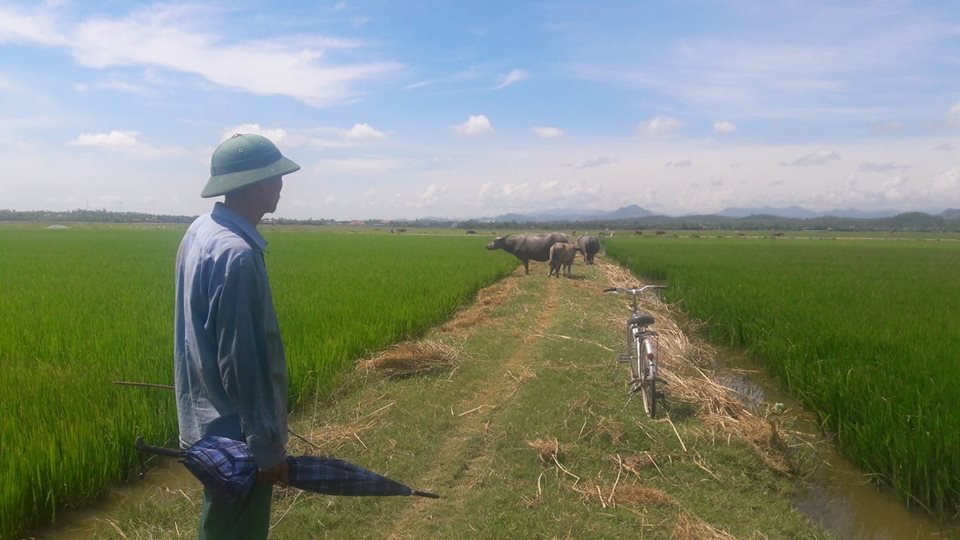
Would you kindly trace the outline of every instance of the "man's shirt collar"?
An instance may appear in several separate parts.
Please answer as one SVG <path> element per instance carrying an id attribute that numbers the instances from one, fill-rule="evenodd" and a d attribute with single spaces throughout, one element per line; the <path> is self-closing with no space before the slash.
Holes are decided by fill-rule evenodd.
<path id="1" fill-rule="evenodd" d="M 261 251 L 265 251 L 267 241 L 252 224 L 239 214 L 227 207 L 222 202 L 217 202 L 212 212 L 212 216 L 216 219 L 225 221 L 236 227 L 244 236 Z"/>

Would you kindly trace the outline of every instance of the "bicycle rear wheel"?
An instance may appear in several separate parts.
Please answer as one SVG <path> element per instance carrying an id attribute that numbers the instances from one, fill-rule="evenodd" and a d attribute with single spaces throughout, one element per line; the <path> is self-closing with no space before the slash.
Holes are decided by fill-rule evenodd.
<path id="1" fill-rule="evenodd" d="M 650 418 L 654 418 L 656 413 L 656 378 L 647 377 L 642 384 L 641 389 L 645 411 Z"/>
<path id="2" fill-rule="evenodd" d="M 652 348 L 644 347 L 646 339 L 636 339 L 636 345 L 637 359 L 636 364 L 640 377 L 639 384 L 644 408 L 645 412 L 650 418 L 654 418 L 656 413 L 656 377 L 654 360 L 648 355 L 652 355 Z"/>

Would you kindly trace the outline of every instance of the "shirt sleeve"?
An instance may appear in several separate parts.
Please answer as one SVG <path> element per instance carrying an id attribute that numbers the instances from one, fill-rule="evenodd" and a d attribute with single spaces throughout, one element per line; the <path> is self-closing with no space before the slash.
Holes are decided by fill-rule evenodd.
<path id="1" fill-rule="evenodd" d="M 243 432 L 255 461 L 261 469 L 271 468 L 286 458 L 285 418 L 277 418 L 281 414 L 286 415 L 285 396 L 279 395 L 277 386 L 272 379 L 268 345 L 264 321 L 266 305 L 265 280 L 259 277 L 251 254 L 246 253 L 239 256 L 227 269 L 217 308 L 218 363 L 225 393 L 237 410 Z"/>

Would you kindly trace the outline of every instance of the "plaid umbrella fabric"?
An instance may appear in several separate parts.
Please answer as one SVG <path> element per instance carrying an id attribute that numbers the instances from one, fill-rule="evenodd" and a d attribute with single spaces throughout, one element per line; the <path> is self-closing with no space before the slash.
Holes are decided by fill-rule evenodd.
<path id="1" fill-rule="evenodd" d="M 183 463 L 215 497 L 231 501 L 241 501 L 254 485 L 258 468 L 246 443 L 223 437 L 211 436 L 200 440 L 183 452 Z"/>
<path id="2" fill-rule="evenodd" d="M 288 458 L 290 485 L 304 490 L 333 495 L 356 496 L 409 496 L 413 495 L 434 498 L 439 498 L 435 494 L 418 491 L 366 469 L 340 459 L 309 456 Z"/>
<path id="3" fill-rule="evenodd" d="M 183 451 L 147 446 L 141 438 L 137 438 L 136 447 L 142 456 L 143 452 L 181 458 L 183 463 L 204 485 L 214 497 L 232 501 L 242 500 L 253 486 L 258 469 L 246 443 L 222 437 L 210 436 L 199 441 Z M 289 469 L 289 484 L 304 490 L 331 495 L 352 496 L 418 496 L 438 498 L 435 494 L 418 491 L 381 475 L 340 459 L 311 456 L 287 457 Z"/>

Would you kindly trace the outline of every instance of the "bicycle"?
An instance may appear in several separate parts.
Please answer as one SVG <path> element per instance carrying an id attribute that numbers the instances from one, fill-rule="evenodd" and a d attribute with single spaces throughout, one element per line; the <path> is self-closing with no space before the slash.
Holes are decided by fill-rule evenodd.
<path id="1" fill-rule="evenodd" d="M 664 285 L 645 285 L 641 287 L 628 288 L 616 287 L 606 288 L 603 292 L 625 293 L 631 296 L 631 314 L 626 323 L 627 337 L 627 353 L 618 355 L 618 363 L 626 363 L 630 365 L 631 378 L 629 382 L 628 402 L 637 391 L 641 393 L 645 413 L 651 418 L 655 418 L 656 410 L 657 359 L 658 333 L 647 328 L 656 322 L 654 317 L 647 313 L 639 311 L 638 298 L 643 291 L 668 288 Z"/>

